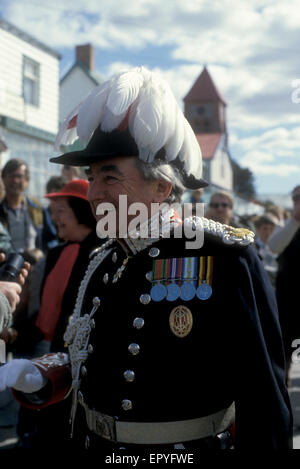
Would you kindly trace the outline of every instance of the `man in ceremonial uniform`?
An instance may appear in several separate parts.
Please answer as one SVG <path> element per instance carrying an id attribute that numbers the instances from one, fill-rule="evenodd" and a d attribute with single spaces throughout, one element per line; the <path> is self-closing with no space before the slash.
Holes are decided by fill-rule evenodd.
<path id="1" fill-rule="evenodd" d="M 142 68 L 120 74 L 96 88 L 86 100 L 69 115 L 58 136 L 57 145 L 71 143 L 76 136 L 89 141 L 85 150 L 66 154 L 52 159 L 58 163 L 90 167 L 87 172 L 90 184 L 88 196 L 96 217 L 100 234 L 104 231 L 104 212 L 115 215 L 114 232 L 92 257 L 78 292 L 74 314 L 65 334 L 67 353 L 53 354 L 32 361 L 16 360 L 1 368 L 0 387 L 11 386 L 22 404 L 36 408 L 54 404 L 72 392 L 71 435 L 85 447 L 107 454 L 126 448 L 129 453 L 144 451 L 173 453 L 175 449 L 191 452 L 204 449 L 229 448 L 286 449 L 291 447 L 292 423 L 290 403 L 285 384 L 285 367 L 282 342 L 274 294 L 261 263 L 251 246 L 254 234 L 248 230 L 238 229 L 196 216 L 185 219 L 170 205 L 150 213 L 151 204 L 178 203 L 184 190 L 204 187 L 205 183 L 201 178 L 201 152 L 194 135 L 178 107 L 166 83 L 154 74 Z M 134 219 L 132 206 L 137 203 L 143 204 L 150 215 L 131 230 Z M 204 243 L 188 244 L 191 233 L 202 236 Z M 124 212 L 120 196 L 126 196 L 126 219 L 124 236 Z M 145 236 L 145 226 L 151 234 Z"/>

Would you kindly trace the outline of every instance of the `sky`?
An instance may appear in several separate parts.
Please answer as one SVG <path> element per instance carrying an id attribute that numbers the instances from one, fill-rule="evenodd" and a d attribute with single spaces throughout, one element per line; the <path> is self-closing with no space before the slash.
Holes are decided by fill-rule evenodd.
<path id="1" fill-rule="evenodd" d="M 249 168 L 254 174 L 257 194 L 288 194 L 300 181 L 300 0 L 185 0 L 42 0 L 0 0 L 0 16 L 32 35 L 61 54 L 60 73 L 61 78 L 74 63 L 76 45 L 90 43 L 95 47 L 95 70 L 105 79 L 121 69 L 143 65 L 153 70 L 160 71 L 169 83 L 180 105 L 205 65 L 227 104 L 227 122 L 230 154 L 240 166 Z"/>

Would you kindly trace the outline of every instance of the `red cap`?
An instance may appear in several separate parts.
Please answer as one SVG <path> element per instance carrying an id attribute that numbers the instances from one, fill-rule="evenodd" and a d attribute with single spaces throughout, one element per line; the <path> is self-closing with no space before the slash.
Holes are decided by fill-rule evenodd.
<path id="1" fill-rule="evenodd" d="M 88 181 L 83 179 L 74 179 L 68 183 L 58 192 L 53 192 L 49 193 L 44 196 L 45 198 L 64 197 L 75 197 L 87 200 L 87 193 L 89 185 Z"/>

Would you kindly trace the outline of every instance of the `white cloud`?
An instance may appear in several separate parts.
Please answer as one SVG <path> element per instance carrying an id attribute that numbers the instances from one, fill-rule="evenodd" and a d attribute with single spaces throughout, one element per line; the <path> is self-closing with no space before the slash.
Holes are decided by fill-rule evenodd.
<path id="1" fill-rule="evenodd" d="M 297 151 L 299 156 L 296 156 L 300 164 L 300 127 L 289 129 L 283 127 L 279 127 L 274 129 L 271 129 L 261 134 L 249 137 L 238 139 L 236 139 L 234 143 L 241 152 L 255 151 L 253 150 L 260 151 L 269 152 L 279 157 L 292 157 Z"/>
<path id="2" fill-rule="evenodd" d="M 255 175 L 261 175 L 276 176 L 287 177 L 296 174 L 300 175 L 300 169 L 299 165 L 290 165 L 286 164 L 272 165 L 267 165 L 262 163 L 256 162 L 252 162 L 250 157 L 245 160 L 245 166 L 249 168 Z M 280 190 L 280 186 L 279 188 L 275 187 L 274 191 Z"/>
<path id="3" fill-rule="evenodd" d="M 241 138 L 235 135 L 232 145 L 234 155 L 239 155 L 238 162 L 243 167 L 248 167 L 256 176 L 263 175 L 288 177 L 298 175 L 300 179 L 300 126 L 289 129 L 282 127 L 271 129 L 258 135 L 254 135 L 249 137 Z"/>
<path id="4" fill-rule="evenodd" d="M 173 0 L 101 0 L 65 0 L 61 3 L 57 0 L 11 0 L 4 3 L 3 14 L 6 19 L 54 48 L 69 48 L 74 50 L 75 45 L 90 42 L 97 48 L 107 51 L 123 51 L 122 61 L 103 63 L 99 72 L 104 78 L 123 68 L 129 68 L 133 65 L 126 55 L 126 51 L 147 53 L 154 45 L 156 52 L 159 46 L 171 48 L 168 64 L 164 63 L 158 51 L 152 61 L 152 68 L 161 72 L 169 82 L 180 105 L 183 99 L 206 64 L 218 88 L 228 105 L 227 111 L 228 127 L 230 135 L 229 141 L 239 162 L 249 166 L 255 174 L 287 174 L 299 172 L 300 138 L 300 102 L 293 102 L 293 96 L 300 97 L 297 93 L 297 81 L 300 77 L 298 44 L 300 22 L 299 1 L 269 0 L 195 0 L 191 1 Z"/>

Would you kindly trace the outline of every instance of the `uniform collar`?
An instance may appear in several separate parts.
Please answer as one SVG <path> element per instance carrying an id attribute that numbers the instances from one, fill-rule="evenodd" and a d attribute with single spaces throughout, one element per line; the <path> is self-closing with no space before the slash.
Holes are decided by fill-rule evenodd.
<path id="1" fill-rule="evenodd" d="M 181 219 L 174 209 L 162 209 L 161 211 L 150 218 L 141 226 L 139 230 L 128 234 L 128 237 L 116 240 L 127 254 L 134 255 L 144 250 L 158 241 L 162 238 L 169 237 L 173 230 L 178 226 L 182 224 L 182 220 Z M 142 237 L 144 233 L 148 233 L 148 237 Z"/>

